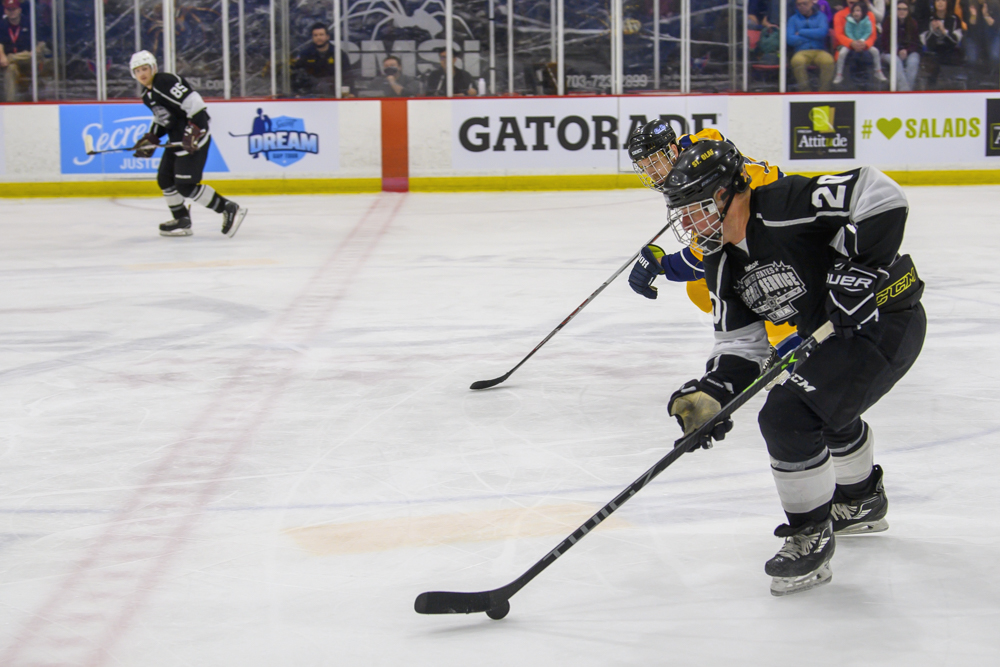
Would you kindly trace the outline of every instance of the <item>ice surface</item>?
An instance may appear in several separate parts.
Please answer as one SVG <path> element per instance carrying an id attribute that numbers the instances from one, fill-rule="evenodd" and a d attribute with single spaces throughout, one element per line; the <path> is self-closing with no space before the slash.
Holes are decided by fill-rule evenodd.
<path id="1" fill-rule="evenodd" d="M 709 319 L 688 302 L 681 287 L 661 284 L 656 302 L 634 295 L 623 275 L 503 385 L 473 393 L 468 384 L 504 374 L 665 223 L 661 198 L 648 191 L 244 198 L 251 211 L 235 239 L 220 235 L 218 215 L 196 209 L 193 238 L 160 238 L 155 231 L 167 208 L 157 199 L 2 201 L 0 269 L 0 665 L 256 666 L 367 665 L 993 665 L 1000 653 L 1000 586 L 994 573 L 1000 554 L 1000 405 L 997 398 L 1000 291 L 996 187 L 907 189 L 912 209 L 905 244 L 927 284 L 928 337 L 920 360 L 895 390 L 869 412 L 890 501 L 889 532 L 839 541 L 830 585 L 786 599 L 772 598 L 763 565 L 781 543 L 770 532 L 783 519 L 754 417 L 760 396 L 738 413 L 736 430 L 715 449 L 687 455 L 513 598 L 509 617 L 416 615 L 411 605 L 422 590 L 488 590 L 513 580 L 665 453 L 678 433 L 664 406 L 674 387 L 700 374 L 711 343 Z"/>

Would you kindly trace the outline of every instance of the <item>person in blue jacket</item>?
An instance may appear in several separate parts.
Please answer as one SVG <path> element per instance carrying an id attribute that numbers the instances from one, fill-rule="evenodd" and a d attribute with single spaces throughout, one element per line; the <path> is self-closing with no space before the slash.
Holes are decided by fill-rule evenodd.
<path id="1" fill-rule="evenodd" d="M 819 91 L 830 91 L 835 67 L 834 59 L 829 51 L 829 34 L 830 24 L 826 14 L 816 8 L 816 0 L 795 0 L 796 12 L 787 20 L 787 43 L 792 52 L 791 67 L 800 92 L 809 91 L 809 80 L 807 68 L 812 64 L 819 68 Z"/>

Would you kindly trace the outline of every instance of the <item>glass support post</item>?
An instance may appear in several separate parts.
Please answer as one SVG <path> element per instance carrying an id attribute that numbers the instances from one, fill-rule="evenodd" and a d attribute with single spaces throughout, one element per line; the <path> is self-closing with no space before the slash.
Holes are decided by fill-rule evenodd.
<path id="1" fill-rule="evenodd" d="M 736 21 L 737 17 L 737 0 L 729 0 L 728 20 L 729 28 L 729 59 L 730 79 L 729 90 L 735 90 L 737 86 L 737 25 Z"/>
<path id="2" fill-rule="evenodd" d="M 556 15 L 555 15 L 557 34 L 557 52 L 556 56 L 557 70 L 557 93 L 560 97 L 565 95 L 565 0 L 557 0 L 556 5 Z"/>
<path id="3" fill-rule="evenodd" d="M 246 71 L 245 48 L 245 15 L 244 0 L 238 0 L 238 44 L 239 58 L 240 80 L 240 98 L 246 97 Z"/>
<path id="4" fill-rule="evenodd" d="M 280 44 L 279 57 L 275 64 L 276 68 L 280 63 L 281 75 L 280 90 L 283 96 L 290 94 L 290 73 L 289 69 L 290 57 L 290 21 L 289 0 L 280 0 L 281 19 L 280 26 L 280 33 L 281 39 Z"/>
<path id="5" fill-rule="evenodd" d="M 175 19 L 174 0 L 163 0 L 162 8 L 163 14 L 163 39 L 164 61 L 164 70 L 175 74 L 177 70 L 176 56 Z"/>
<path id="6" fill-rule="evenodd" d="M 558 45 L 559 41 L 558 36 L 558 24 L 556 18 L 558 12 L 557 5 L 557 0 L 550 0 L 550 13 L 549 17 L 550 23 L 550 62 L 555 61 L 558 56 Z"/>
<path id="7" fill-rule="evenodd" d="M 624 80 L 623 45 L 624 41 L 623 26 L 623 0 L 611 0 L 613 4 L 614 21 L 612 22 L 613 30 L 611 43 L 614 50 L 614 69 L 612 73 L 613 81 L 613 94 L 622 95 L 624 90 Z"/>
<path id="8" fill-rule="evenodd" d="M 787 92 L 787 45 L 786 40 L 783 36 L 787 34 L 787 5 L 784 1 L 780 3 L 779 33 L 782 37 L 779 41 L 780 45 L 779 52 L 779 92 L 783 93 Z"/>
<path id="9" fill-rule="evenodd" d="M 690 42 L 690 25 L 691 11 L 690 0 L 682 0 L 681 31 L 681 47 L 680 51 L 681 59 L 681 81 L 680 83 L 681 93 L 685 94 L 690 93 L 691 78 L 690 57 L 691 59 Z"/>
<path id="10" fill-rule="evenodd" d="M 225 100 L 231 99 L 231 74 L 230 51 L 229 5 L 230 0 L 221 0 L 222 8 L 222 31 L 223 53 L 223 80 L 224 86 L 223 91 Z"/>
<path id="11" fill-rule="evenodd" d="M 29 6 L 30 14 L 31 63 L 32 75 L 31 79 L 32 97 L 33 102 L 38 102 L 38 73 L 37 50 L 36 2 L 36 0 L 30 0 Z"/>
<path id="12" fill-rule="evenodd" d="M 446 69 L 445 74 L 446 96 L 449 98 L 453 97 L 454 62 L 453 43 L 453 0 L 445 0 L 445 14 L 446 28 L 445 32 L 446 46 Z"/>
<path id="13" fill-rule="evenodd" d="M 653 0 L 653 66 L 654 90 L 660 90 L 661 67 L 660 62 L 660 0 Z"/>
<path id="14" fill-rule="evenodd" d="M 106 83 L 105 79 L 106 71 L 105 43 L 104 32 L 105 25 L 104 8 L 104 4 L 103 0 L 95 0 L 95 67 L 97 94 L 97 101 L 106 101 Z"/>
<path id="15" fill-rule="evenodd" d="M 275 0 L 269 0 L 269 27 L 270 49 L 269 53 L 271 97 L 276 99 L 277 95 L 276 49 Z"/>
<path id="16" fill-rule="evenodd" d="M 513 0 L 507 0 L 507 43 L 508 65 L 508 95 L 514 95 L 514 23 L 513 19 L 514 15 L 514 9 Z"/>
<path id="17" fill-rule="evenodd" d="M 489 0 L 489 92 L 492 96 L 496 94 L 496 59 L 495 36 L 495 0 Z"/>
<path id="18" fill-rule="evenodd" d="M 341 50 L 342 41 L 341 30 L 341 11 L 340 0 L 333 0 L 334 40 L 334 47 L 336 54 L 336 59 L 337 65 L 335 69 L 335 96 L 338 100 L 342 98 L 342 64 L 343 53 Z"/>
<path id="19" fill-rule="evenodd" d="M 742 91 L 748 92 L 749 58 L 748 21 L 748 8 L 749 0 L 744 0 L 743 5 L 743 66 L 743 80 Z"/>
<path id="20" fill-rule="evenodd" d="M 897 64 L 899 47 L 898 42 L 898 3 L 894 0 L 890 0 L 891 4 L 890 11 L 891 12 L 890 27 L 891 32 L 890 39 L 890 66 L 889 79 L 891 92 L 897 92 Z"/>

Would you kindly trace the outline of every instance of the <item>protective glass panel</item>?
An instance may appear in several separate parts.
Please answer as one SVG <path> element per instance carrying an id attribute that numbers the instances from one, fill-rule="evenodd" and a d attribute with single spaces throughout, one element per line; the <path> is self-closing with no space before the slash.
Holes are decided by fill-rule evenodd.
<path id="1" fill-rule="evenodd" d="M 94 0 L 54 0 L 50 6 L 36 3 L 38 19 L 36 23 L 39 41 L 45 41 L 39 81 L 39 99 L 52 100 L 75 99 L 97 99 L 95 17 Z M 30 66 L 25 68 L 17 88 L 18 99 L 30 100 Z M 24 1 L 24 21 L 31 21 L 27 9 L 30 5 Z"/>
<path id="2" fill-rule="evenodd" d="M 230 6 L 230 30 L 233 97 L 259 97 L 271 95 L 271 56 L 270 51 L 271 37 L 270 0 L 235 0 Z"/>
<path id="3" fill-rule="evenodd" d="M 25 102 L 34 100 L 34 91 L 37 86 L 38 99 L 52 99 L 54 95 L 53 83 L 52 16 L 51 6 L 35 4 L 36 17 L 33 35 L 32 28 L 31 4 L 26 0 L 19 6 L 7 12 L 8 32 L 2 36 L 8 66 L 0 70 L 0 101 Z M 32 37 L 35 44 L 35 64 L 37 72 L 33 82 L 32 74 Z"/>
<path id="4" fill-rule="evenodd" d="M 288 7 L 288 30 L 279 38 L 279 60 L 282 64 L 279 89 L 281 95 L 295 97 L 328 98 L 336 97 L 335 65 L 338 59 L 335 52 L 334 1 L 291 3 Z M 350 78 L 345 76 L 345 83 L 350 85 Z M 288 63 L 286 75 L 283 63 Z"/>
<path id="5" fill-rule="evenodd" d="M 675 0 L 625 0 L 623 7 L 623 58 L 624 72 L 623 91 L 627 94 L 631 92 L 660 91 L 680 91 L 680 3 Z"/>
<path id="6" fill-rule="evenodd" d="M 557 93 L 556 74 L 556 63 L 557 53 L 555 16 L 556 6 L 554 0 L 509 0 L 513 7 L 513 33 L 508 35 L 504 24 L 505 41 L 504 45 L 505 65 L 508 76 L 502 89 L 506 92 L 528 95 L 553 95 Z M 510 90 L 510 75 L 513 71 L 513 91 Z"/>
<path id="7" fill-rule="evenodd" d="M 222 97 L 224 93 L 222 21 L 222 0 L 176 0 L 174 28 L 175 33 L 177 73 L 183 76 L 205 97 Z"/>
<path id="8" fill-rule="evenodd" d="M 157 56 L 158 63 L 162 69 L 162 10 L 158 5 L 154 13 L 151 2 L 144 7 L 135 0 L 124 2 L 116 2 L 104 3 L 104 18 L 105 49 L 107 58 L 107 99 L 138 97 L 140 90 L 139 84 L 132 77 L 129 67 L 131 55 L 142 49 L 141 38 L 145 31 L 155 31 L 154 41 L 161 46 L 160 52 Z M 151 20 L 155 16 L 155 22 Z"/>
<path id="9" fill-rule="evenodd" d="M 612 93 L 611 56 L 611 3 L 607 0 L 586 0 L 581 2 L 566 2 L 564 10 L 565 15 L 564 42 L 565 74 L 565 93 L 606 94 Z"/>
<path id="10" fill-rule="evenodd" d="M 741 15 L 737 11 L 736 0 L 691 0 L 691 92 L 711 93 L 738 90 L 736 75 L 738 40 L 735 28 L 738 19 L 742 28 Z"/>

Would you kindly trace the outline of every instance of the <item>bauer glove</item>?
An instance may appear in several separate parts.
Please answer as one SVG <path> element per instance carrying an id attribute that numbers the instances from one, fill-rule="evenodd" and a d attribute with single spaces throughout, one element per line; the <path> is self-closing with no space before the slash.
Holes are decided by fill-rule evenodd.
<path id="1" fill-rule="evenodd" d="M 134 157 L 139 158 L 148 158 L 152 156 L 159 145 L 159 138 L 152 132 L 147 132 L 135 145 Z"/>
<path id="2" fill-rule="evenodd" d="M 722 408 L 722 403 L 730 400 L 733 394 L 714 379 L 706 377 L 700 380 L 690 380 L 672 395 L 668 404 L 668 412 L 677 419 L 686 436 L 695 431 L 715 416 Z M 728 417 L 715 425 L 708 437 L 700 445 L 708 450 L 712 445 L 712 439 L 721 441 L 733 427 L 732 419 Z"/>
<path id="3" fill-rule="evenodd" d="M 659 262 L 665 254 L 661 247 L 654 245 L 648 245 L 642 249 L 636 263 L 632 269 L 628 281 L 631 288 L 637 293 L 650 299 L 657 299 L 657 287 L 651 286 L 657 275 L 663 275 L 663 270 Z"/>
<path id="4" fill-rule="evenodd" d="M 189 122 L 185 128 L 181 143 L 184 151 L 193 154 L 199 150 L 201 142 L 207 132 L 192 122 Z"/>
<path id="5" fill-rule="evenodd" d="M 827 275 L 826 283 L 829 291 L 826 303 L 826 309 L 837 337 L 850 338 L 863 326 L 871 322 L 877 322 L 879 317 L 877 305 L 876 290 L 883 276 L 879 271 L 847 260 L 837 262 Z"/>

